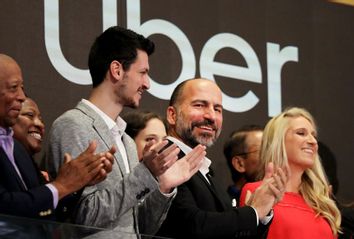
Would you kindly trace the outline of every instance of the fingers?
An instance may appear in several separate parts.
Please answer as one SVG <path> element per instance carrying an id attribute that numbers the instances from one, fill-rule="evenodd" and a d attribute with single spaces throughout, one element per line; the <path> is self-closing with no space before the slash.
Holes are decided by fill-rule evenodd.
<path id="1" fill-rule="evenodd" d="M 165 156 L 170 154 L 177 148 L 178 148 L 176 144 L 173 143 L 167 147 L 166 146 L 168 145 L 169 141 L 165 140 L 164 141 L 156 145 L 158 147 L 153 147 L 152 150 L 157 152 L 157 154 L 162 154 L 165 158 Z"/>
<path id="2" fill-rule="evenodd" d="M 107 175 L 108 175 L 106 171 L 107 170 L 101 169 L 96 175 L 88 184 L 89 185 L 94 185 L 106 179 Z"/>
<path id="3" fill-rule="evenodd" d="M 245 198 L 245 203 L 246 205 L 250 205 L 251 203 L 251 196 L 252 194 L 250 190 L 247 190 Z"/>
<path id="4" fill-rule="evenodd" d="M 166 170 L 172 166 L 178 159 L 177 155 L 173 154 L 173 155 L 167 157 L 169 158 L 164 158 L 165 163 L 162 166 L 163 169 Z M 179 150 L 177 149 L 176 149 L 177 151 Z"/>
<path id="5" fill-rule="evenodd" d="M 85 151 L 84 152 L 84 153 L 93 154 L 95 151 L 97 147 L 97 142 L 94 140 L 92 140 L 89 144 L 89 145 Z"/>
<path id="6" fill-rule="evenodd" d="M 198 145 L 190 152 L 181 159 L 181 160 L 185 160 L 189 163 L 190 171 L 192 174 L 196 173 L 199 169 L 206 154 L 205 150 L 206 148 L 206 147 L 202 145 Z"/>
<path id="7" fill-rule="evenodd" d="M 280 182 L 279 182 L 283 187 L 285 192 L 285 188 L 287 183 L 289 179 L 289 178 L 285 172 L 280 168 L 277 171 L 277 175 L 279 175 L 279 178 Z"/>
<path id="8" fill-rule="evenodd" d="M 65 164 L 70 162 L 72 159 L 71 155 L 67 153 L 65 153 L 64 156 L 64 162 Z"/>
<path id="9" fill-rule="evenodd" d="M 148 148 L 148 152 L 144 152 L 143 161 L 144 163 L 150 171 L 154 176 L 158 176 L 162 174 L 169 168 L 177 161 L 178 157 L 177 157 L 180 150 L 177 146 L 177 145 L 172 143 L 169 147 L 168 145 L 172 142 L 165 140 L 161 142 L 153 145 L 154 146 L 148 147 L 144 149 Z"/>
<path id="10" fill-rule="evenodd" d="M 274 166 L 272 162 L 269 163 L 269 164 L 265 166 L 265 174 L 264 179 L 270 178 L 272 176 L 274 172 Z"/>
<path id="11" fill-rule="evenodd" d="M 112 146 L 108 152 L 109 153 L 112 155 L 114 155 L 115 154 L 117 150 L 116 150 L 115 146 Z"/>
<path id="12" fill-rule="evenodd" d="M 272 184 L 269 184 L 269 188 L 272 192 L 275 198 L 274 204 L 275 204 L 280 201 L 281 201 L 281 200 L 283 196 L 285 194 Z"/>
<path id="13" fill-rule="evenodd" d="M 154 160 L 155 161 L 156 169 L 158 169 L 159 174 L 161 174 L 163 173 L 169 168 L 178 160 L 178 156 L 177 156 L 180 150 L 179 148 L 174 148 L 172 152 L 168 154 L 164 154 L 166 153 L 164 152 L 156 157 Z M 170 151 L 169 149 L 168 151 Z"/>

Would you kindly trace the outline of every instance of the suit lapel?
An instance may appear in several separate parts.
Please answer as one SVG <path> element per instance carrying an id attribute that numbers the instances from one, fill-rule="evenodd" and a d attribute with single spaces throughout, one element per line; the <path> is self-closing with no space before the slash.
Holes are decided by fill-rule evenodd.
<path id="1" fill-rule="evenodd" d="M 27 187 L 28 188 L 32 188 L 40 186 L 39 176 L 39 172 L 37 168 L 35 167 L 33 159 L 31 158 L 22 146 L 21 146 L 17 144 L 20 144 L 15 141 L 14 150 L 14 156 L 16 164 Z"/>
<path id="2" fill-rule="evenodd" d="M 26 191 L 26 189 L 23 183 L 14 167 L 5 153 L 1 147 L 0 149 L 0 154 L 4 164 L 7 169 L 7 175 L 8 173 L 10 177 L 14 178 L 18 185 L 22 191 Z M 17 166 L 21 173 L 21 170 L 16 159 L 17 156 L 15 152 L 16 152 L 16 146 L 14 146 L 14 154 L 15 162 Z M 23 177 L 22 173 L 21 176 Z"/>
<path id="3" fill-rule="evenodd" d="M 122 156 L 121 155 L 112 134 L 109 129 L 105 122 L 100 115 L 99 115 L 91 108 L 85 104 L 81 102 L 80 101 L 76 107 L 76 108 L 81 111 L 89 117 L 93 119 L 93 121 L 92 126 L 101 139 L 104 144 L 106 145 L 107 149 L 110 149 L 113 144 L 117 149 L 115 155 L 114 153 L 115 160 L 119 167 L 118 167 L 122 175 L 126 175 L 126 172 Z"/>
<path id="4" fill-rule="evenodd" d="M 125 133 L 124 132 L 122 139 L 124 145 L 126 150 L 128 161 L 130 169 L 134 168 L 139 162 L 136 146 L 136 145 L 134 141 L 130 136 Z"/>
<path id="5" fill-rule="evenodd" d="M 223 194 L 220 190 L 220 185 L 217 184 L 213 178 L 209 179 L 211 180 L 211 185 L 200 172 L 199 170 L 196 175 L 208 188 L 212 194 L 216 199 L 217 200 L 224 210 L 231 208 L 229 207 L 228 208 L 228 203 L 223 196 Z M 231 207 L 231 203 L 230 201 L 230 205 Z"/>

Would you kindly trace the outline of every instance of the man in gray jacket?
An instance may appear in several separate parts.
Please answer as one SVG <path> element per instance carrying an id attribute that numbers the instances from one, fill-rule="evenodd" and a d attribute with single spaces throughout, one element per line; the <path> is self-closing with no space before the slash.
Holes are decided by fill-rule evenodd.
<path id="1" fill-rule="evenodd" d="M 104 182 L 85 188 L 83 192 L 75 214 L 75 223 L 99 227 L 110 228 L 124 232 L 134 233 L 155 234 L 164 219 L 173 198 L 176 194 L 175 187 L 188 180 L 192 175 L 198 171 L 205 153 L 205 147 L 199 145 L 189 154 L 181 160 L 177 160 L 178 149 L 176 145 L 172 145 L 160 152 L 166 146 L 167 141 L 154 145 L 149 145 L 145 150 L 143 162 L 139 163 L 134 141 L 124 132 L 126 124 L 119 116 L 124 106 L 137 108 L 143 92 L 150 87 L 148 75 L 149 70 L 148 57 L 154 50 L 154 44 L 148 39 L 130 30 L 118 27 L 111 27 L 98 37 L 91 48 L 89 58 L 89 67 L 93 84 L 93 88 L 88 100 L 82 99 L 75 108 L 66 112 L 54 122 L 50 134 L 50 141 L 47 153 L 49 161 L 50 171 L 55 174 L 62 162 L 62 155 L 67 152 L 75 156 L 87 146 L 89 140 L 95 139 L 98 143 L 98 150 L 103 151 L 115 145 L 118 149 L 114 156 L 116 161 L 110 174 Z"/>

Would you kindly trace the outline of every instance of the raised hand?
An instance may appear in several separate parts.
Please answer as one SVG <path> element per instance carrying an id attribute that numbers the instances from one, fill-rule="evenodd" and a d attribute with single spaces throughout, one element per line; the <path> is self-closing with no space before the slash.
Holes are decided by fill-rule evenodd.
<path id="1" fill-rule="evenodd" d="M 99 172 L 94 179 L 89 182 L 88 185 L 94 185 L 104 180 L 107 176 L 112 170 L 112 168 L 114 160 L 114 156 L 113 156 L 116 151 L 115 147 L 113 145 L 109 151 L 98 154 L 97 156 L 101 156 L 99 157 L 101 158 L 97 159 L 103 163 L 103 166 Z"/>
<path id="2" fill-rule="evenodd" d="M 69 154 L 65 154 L 64 163 L 59 170 L 57 178 L 51 183 L 57 188 L 59 195 L 59 199 L 60 199 L 69 194 L 76 191 L 89 184 L 102 181 L 106 176 L 112 169 L 113 159 L 112 153 L 116 152 L 113 146 L 108 152 L 96 154 L 94 154 L 98 144 L 94 141 L 89 144 L 87 149 L 82 153 L 73 161 Z"/>
<path id="3" fill-rule="evenodd" d="M 285 167 L 284 169 L 278 168 L 274 173 L 274 168 L 272 163 L 270 163 L 266 166 L 265 173 L 265 177 L 264 177 L 261 185 L 257 188 L 253 194 L 248 191 L 246 196 L 246 200 L 247 204 L 255 208 L 256 209 L 260 219 L 263 219 L 269 212 L 275 204 L 281 200 L 285 192 L 286 184 L 289 178 L 290 172 L 289 167 Z"/>
<path id="4" fill-rule="evenodd" d="M 178 145 L 173 144 L 164 149 L 166 145 L 167 147 L 168 142 L 167 140 L 163 140 L 162 142 L 156 144 L 150 143 L 148 143 L 145 147 L 143 151 L 143 157 L 142 161 L 154 176 L 157 177 L 164 173 L 169 167 L 176 162 L 178 158 L 177 156 L 180 151 L 180 149 L 176 146 Z"/>
<path id="5" fill-rule="evenodd" d="M 206 146 L 198 145 L 190 152 L 182 158 L 178 160 L 174 163 L 162 174 L 158 178 L 160 188 L 161 192 L 168 193 L 174 188 L 187 181 L 198 171 L 206 154 L 205 150 Z"/>

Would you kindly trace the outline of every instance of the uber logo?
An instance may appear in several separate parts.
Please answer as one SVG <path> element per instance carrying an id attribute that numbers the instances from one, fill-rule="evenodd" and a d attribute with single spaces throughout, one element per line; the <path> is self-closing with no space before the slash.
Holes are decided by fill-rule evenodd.
<path id="1" fill-rule="evenodd" d="M 215 75 L 227 77 L 236 80 L 241 80 L 255 83 L 262 84 L 262 75 L 261 66 L 256 53 L 246 40 L 236 34 L 223 32 L 215 35 L 208 40 L 203 46 L 199 60 L 200 76 L 213 80 Z M 188 38 L 180 28 L 171 22 L 161 19 L 151 19 L 141 24 L 140 11 L 140 0 L 130 0 L 126 1 L 127 11 L 127 27 L 147 37 L 156 34 L 160 34 L 165 36 L 175 43 L 180 53 L 182 62 L 181 72 L 172 84 L 161 84 L 151 79 L 151 87 L 148 91 L 156 97 L 161 99 L 168 100 L 174 88 L 182 81 L 186 79 L 195 77 L 197 60 L 190 42 Z M 45 43 L 49 58 L 56 70 L 66 79 L 74 83 L 84 85 L 91 84 L 90 76 L 88 69 L 79 69 L 69 63 L 65 58 L 61 50 L 59 34 L 59 0 L 47 0 L 44 2 L 45 30 Z M 266 42 L 267 56 L 267 75 L 268 83 L 267 87 L 268 99 L 268 115 L 273 116 L 281 112 L 281 75 L 282 67 L 288 62 L 298 62 L 298 48 L 295 46 L 287 46 L 280 49 L 279 44 Z M 244 112 L 250 110 L 259 102 L 259 98 L 250 89 L 246 94 L 240 97 L 232 97 L 223 93 L 223 103 L 224 109 L 233 112 Z M 247 66 L 238 66 L 215 61 L 216 54 L 224 48 L 230 48 L 239 52 L 244 58 Z M 113 25 L 117 25 L 117 0 L 102 0 L 103 22 L 103 30 Z"/>

